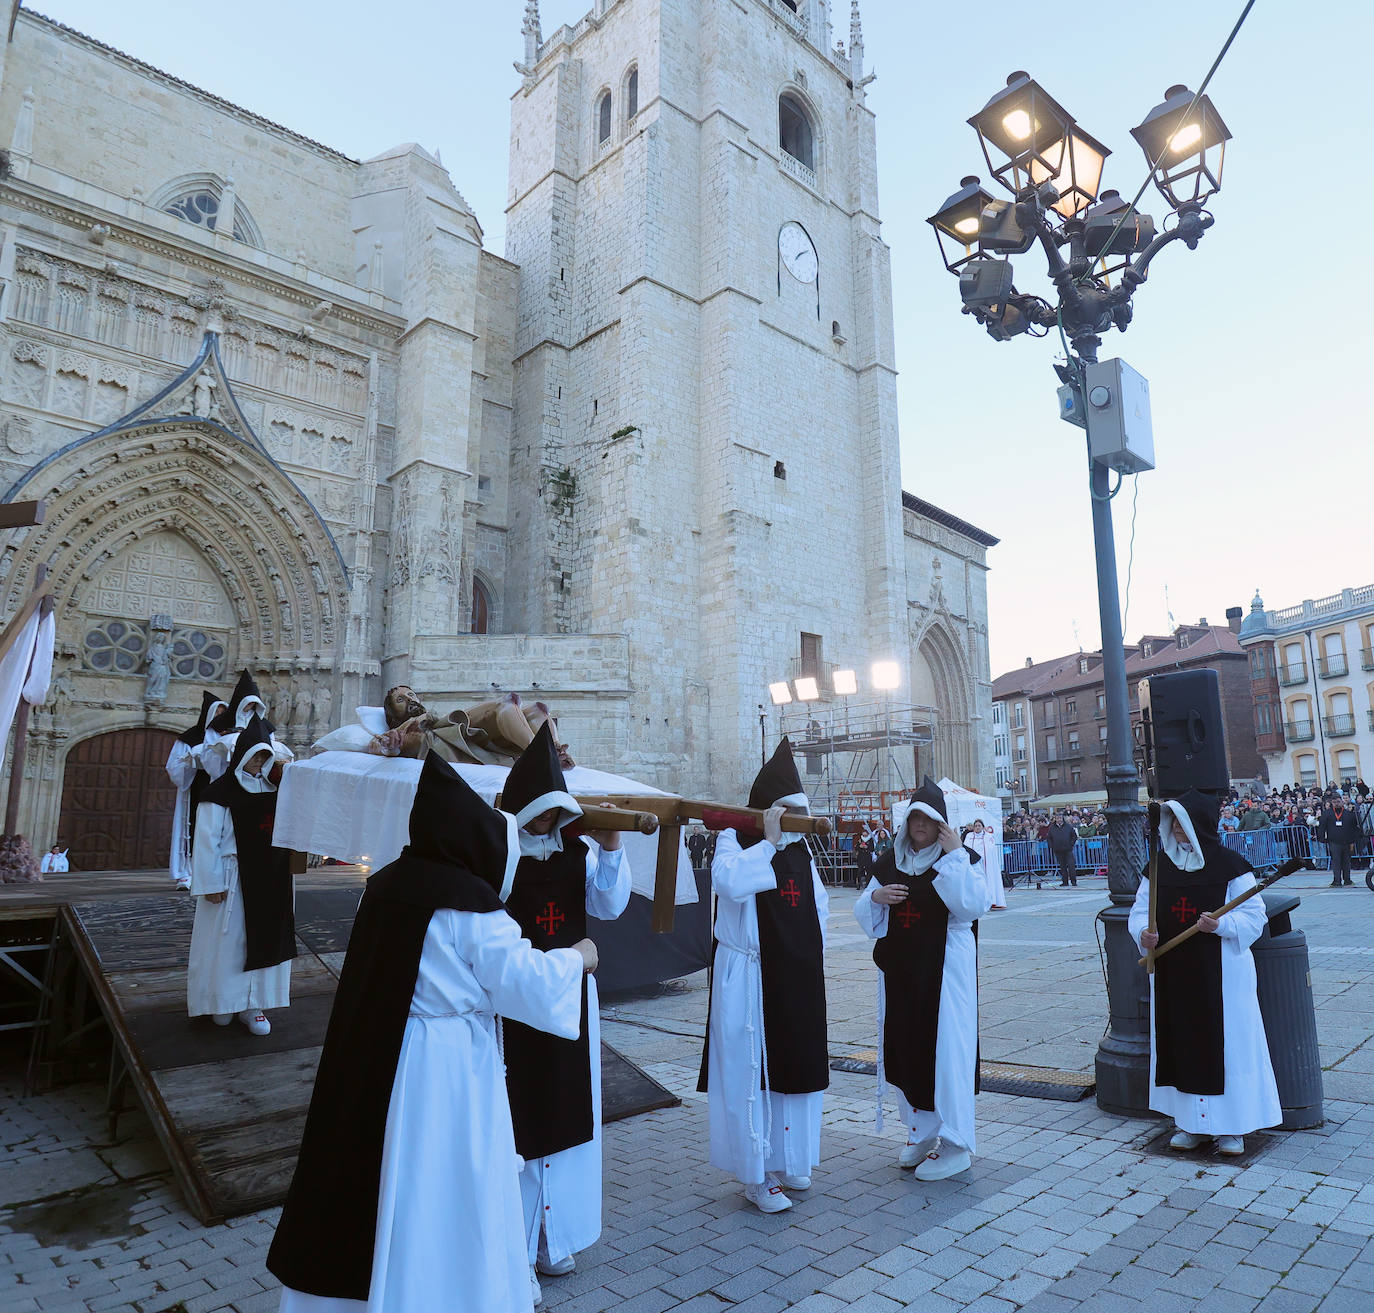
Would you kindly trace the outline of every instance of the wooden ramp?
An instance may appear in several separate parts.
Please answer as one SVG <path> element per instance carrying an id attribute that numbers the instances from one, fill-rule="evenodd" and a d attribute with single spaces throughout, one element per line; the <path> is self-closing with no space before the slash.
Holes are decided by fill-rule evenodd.
<path id="1" fill-rule="evenodd" d="M 310 874 L 298 880 L 296 919 L 298 955 L 292 966 L 291 1008 L 273 1013 L 270 1036 L 253 1037 L 239 1023 L 219 1028 L 208 1018 L 188 1018 L 185 1009 L 185 973 L 194 909 L 192 898 L 174 892 L 62 904 L 62 928 L 99 1003 L 127 1075 L 161 1142 L 191 1211 L 206 1224 L 280 1203 L 289 1184 L 342 959 L 364 878 L 360 872 L 330 867 L 331 875 Z"/>
<path id="2" fill-rule="evenodd" d="M 220 1028 L 209 1018 L 188 1018 L 185 1009 L 185 973 L 194 909 L 190 896 L 167 890 L 98 896 L 60 904 L 61 932 L 109 1027 L 117 1056 L 165 1151 L 190 1210 L 206 1225 L 282 1203 L 290 1182 L 339 973 L 365 877 L 358 868 L 332 867 L 297 876 L 296 925 L 298 952 L 292 968 L 290 1008 L 272 1012 L 272 1034 L 256 1038 L 237 1022 Z M 678 1103 L 677 1098 L 603 1043 L 603 1114 L 606 1122 Z"/>

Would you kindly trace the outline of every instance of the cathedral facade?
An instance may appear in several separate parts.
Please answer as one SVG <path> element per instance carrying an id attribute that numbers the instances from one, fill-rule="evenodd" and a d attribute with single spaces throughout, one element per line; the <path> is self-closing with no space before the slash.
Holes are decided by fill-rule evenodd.
<path id="1" fill-rule="evenodd" d="M 546 36 L 529 0 L 513 82 L 506 257 L 484 250 L 481 226 L 440 160 L 414 144 L 356 161 L 45 18 L 21 10 L 0 64 L 0 144 L 9 143 L 0 196 L 0 475 L 6 501 L 44 500 L 45 522 L 0 537 L 0 611 L 14 613 L 47 567 L 59 617 L 53 694 L 31 719 L 20 829 L 43 846 L 61 835 L 78 866 L 156 865 L 170 735 L 193 719 L 202 687 L 227 689 L 242 666 L 254 671 L 283 735 L 300 749 L 400 681 L 441 710 L 509 688 L 549 700 L 578 759 L 696 795 L 737 797 L 751 773 L 768 684 L 848 669 L 864 684 L 875 661 L 898 666 L 901 700 L 926 706 L 937 729 L 920 767 L 989 790 L 992 783 L 985 575 L 990 536 L 900 487 L 890 271 L 878 220 L 875 135 L 856 5 L 846 46 L 835 43 L 826 0 L 598 0 L 584 20 Z"/>

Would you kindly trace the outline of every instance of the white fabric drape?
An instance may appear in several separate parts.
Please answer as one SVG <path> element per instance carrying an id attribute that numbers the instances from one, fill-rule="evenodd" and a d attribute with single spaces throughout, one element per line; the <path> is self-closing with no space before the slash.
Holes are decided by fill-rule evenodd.
<path id="1" fill-rule="evenodd" d="M 6 738 L 12 726 L 21 696 L 31 705 L 41 704 L 47 697 L 52 665 L 55 624 L 52 614 L 41 618 L 36 609 L 20 629 L 14 642 L 0 660 L 0 725 Z"/>

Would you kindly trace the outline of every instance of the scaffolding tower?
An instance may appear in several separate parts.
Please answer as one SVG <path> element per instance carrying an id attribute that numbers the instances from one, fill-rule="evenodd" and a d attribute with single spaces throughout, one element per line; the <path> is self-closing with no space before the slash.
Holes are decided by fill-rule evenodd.
<path id="1" fill-rule="evenodd" d="M 812 844 L 823 879 L 841 881 L 857 869 L 856 850 L 859 834 L 867 827 L 891 826 L 891 805 L 914 791 L 931 765 L 930 752 L 938 727 L 938 710 L 932 706 L 892 701 L 852 702 L 846 698 L 838 701 L 794 703 L 777 711 L 777 737 L 789 737 L 813 814 L 830 816 L 836 829 L 829 842 Z"/>

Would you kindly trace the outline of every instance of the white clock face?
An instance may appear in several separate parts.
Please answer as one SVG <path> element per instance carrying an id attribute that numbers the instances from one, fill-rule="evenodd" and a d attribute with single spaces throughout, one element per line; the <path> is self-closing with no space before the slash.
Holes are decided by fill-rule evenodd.
<path id="1" fill-rule="evenodd" d="M 814 246 L 804 229 L 796 222 L 788 222 L 779 231 L 778 245 L 780 257 L 789 274 L 802 283 L 814 282 L 818 273 L 818 259 Z"/>

